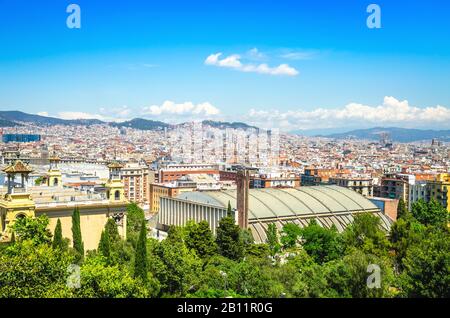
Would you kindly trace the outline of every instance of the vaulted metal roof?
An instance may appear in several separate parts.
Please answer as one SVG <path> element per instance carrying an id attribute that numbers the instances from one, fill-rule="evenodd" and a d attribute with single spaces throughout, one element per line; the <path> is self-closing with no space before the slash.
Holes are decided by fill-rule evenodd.
<path id="1" fill-rule="evenodd" d="M 311 219 L 315 219 L 320 225 L 329 228 L 334 225 L 340 232 L 354 220 L 352 215 L 367 212 L 380 216 L 382 227 L 389 231 L 391 222 L 388 217 L 382 214 L 377 206 L 363 196 L 349 189 L 334 185 L 324 186 L 308 186 L 296 188 L 281 188 L 249 189 L 249 222 L 250 228 L 256 241 L 264 242 L 266 238 L 266 231 L 268 224 L 274 223 L 280 230 L 285 223 L 295 223 L 302 227 L 307 225 Z M 232 208 L 236 210 L 236 190 L 226 190 L 222 191 L 184 192 L 176 198 L 215 206 L 226 209 L 229 202 Z"/>
<path id="2" fill-rule="evenodd" d="M 333 185 L 328 186 L 316 186 L 293 188 L 283 188 L 249 189 L 249 218 L 260 219 L 278 217 L 294 217 L 300 215 L 346 212 L 357 211 L 379 211 L 379 209 L 370 201 L 361 195 L 349 189 Z M 229 201 L 233 209 L 236 208 L 236 190 L 219 191 L 185 192 L 179 195 L 178 198 L 217 206 L 227 208 Z"/>

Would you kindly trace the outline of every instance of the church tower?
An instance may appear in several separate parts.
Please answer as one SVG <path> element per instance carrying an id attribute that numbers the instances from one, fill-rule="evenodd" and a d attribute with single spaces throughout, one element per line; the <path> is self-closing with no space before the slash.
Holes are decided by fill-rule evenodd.
<path id="1" fill-rule="evenodd" d="M 27 186 L 26 184 L 28 177 L 32 170 L 29 166 L 25 164 L 21 160 L 17 160 L 2 170 L 7 176 L 7 193 L 0 196 L 0 232 L 2 240 L 10 240 L 10 227 L 17 219 L 25 217 L 35 217 L 35 212 L 36 206 L 30 194 L 27 190 Z"/>
<path id="2" fill-rule="evenodd" d="M 49 159 L 50 161 L 50 167 L 47 174 L 47 185 L 50 187 L 62 187 L 62 174 L 58 166 L 59 162 L 60 162 L 60 158 L 56 156 L 54 156 Z"/>
<path id="3" fill-rule="evenodd" d="M 126 202 L 125 194 L 124 189 L 124 185 L 121 180 L 121 170 L 123 166 L 117 162 L 114 162 L 108 165 L 109 171 L 109 179 L 106 185 L 106 189 L 107 199 L 112 203 L 117 203 Z"/>

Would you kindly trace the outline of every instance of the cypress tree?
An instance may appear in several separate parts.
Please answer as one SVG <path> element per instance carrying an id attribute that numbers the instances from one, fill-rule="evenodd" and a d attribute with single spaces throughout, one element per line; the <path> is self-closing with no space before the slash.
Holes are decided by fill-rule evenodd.
<path id="1" fill-rule="evenodd" d="M 111 249 L 110 240 L 109 234 L 107 230 L 103 231 L 102 230 L 101 238 L 100 240 L 98 249 L 101 254 L 107 258 L 110 258 L 111 253 Z"/>
<path id="2" fill-rule="evenodd" d="M 135 278 L 140 277 L 145 283 L 147 280 L 147 270 L 148 266 L 147 261 L 147 255 L 146 242 L 147 238 L 146 225 L 145 221 L 142 221 L 140 230 L 139 237 L 136 248 L 135 257 L 134 276 Z"/>
<path id="3" fill-rule="evenodd" d="M 406 206 L 405 201 L 401 198 L 399 201 L 397 209 L 397 219 L 400 219 L 405 217 L 409 212 Z"/>
<path id="4" fill-rule="evenodd" d="M 219 250 L 219 253 L 223 256 L 233 260 L 239 260 L 243 257 L 244 251 L 244 247 L 243 243 L 241 239 L 240 230 L 239 226 L 235 224 L 235 220 L 231 217 L 225 217 L 220 220 L 217 230 L 216 242 Z"/>
<path id="5" fill-rule="evenodd" d="M 72 217 L 72 227 L 73 243 L 73 247 L 77 253 L 77 259 L 80 263 L 83 260 L 84 256 L 84 244 L 82 240 L 81 230 L 80 217 L 80 213 L 78 207 L 74 210 Z"/>
<path id="6" fill-rule="evenodd" d="M 118 228 L 116 223 L 113 218 L 108 218 L 108 220 L 105 226 L 105 232 L 108 232 L 110 243 L 113 243 L 121 239 L 118 231 Z"/>
<path id="7" fill-rule="evenodd" d="M 64 248 L 64 243 L 62 233 L 62 227 L 60 219 L 58 219 L 57 222 L 54 233 L 54 239 L 53 237 L 52 247 L 55 249 L 59 248 L 59 249 L 63 250 Z"/>
<path id="8" fill-rule="evenodd" d="M 278 232 L 276 227 L 274 223 L 272 223 L 268 225 L 268 229 L 266 231 L 267 240 L 266 241 L 269 247 L 272 256 L 274 256 L 280 251 L 281 247 L 281 245 L 279 241 Z"/>
<path id="9" fill-rule="evenodd" d="M 228 202 L 227 215 L 228 217 L 232 217 L 232 210 L 230 201 Z"/>

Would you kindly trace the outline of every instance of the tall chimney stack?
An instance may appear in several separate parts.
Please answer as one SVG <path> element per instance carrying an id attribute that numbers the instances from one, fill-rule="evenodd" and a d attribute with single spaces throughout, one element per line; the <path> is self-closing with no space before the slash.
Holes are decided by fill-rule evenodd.
<path id="1" fill-rule="evenodd" d="M 244 168 L 237 171 L 237 200 L 238 220 L 238 224 L 241 229 L 248 229 L 248 219 L 249 197 L 250 175 L 250 171 Z"/>

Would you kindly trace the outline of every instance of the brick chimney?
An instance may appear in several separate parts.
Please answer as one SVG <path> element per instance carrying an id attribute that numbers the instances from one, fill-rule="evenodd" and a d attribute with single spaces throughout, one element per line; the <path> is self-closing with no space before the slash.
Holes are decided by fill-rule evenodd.
<path id="1" fill-rule="evenodd" d="M 238 220 L 238 224 L 241 229 L 247 229 L 248 227 L 249 192 L 250 180 L 250 171 L 246 169 L 240 169 L 237 173 L 237 200 Z"/>

